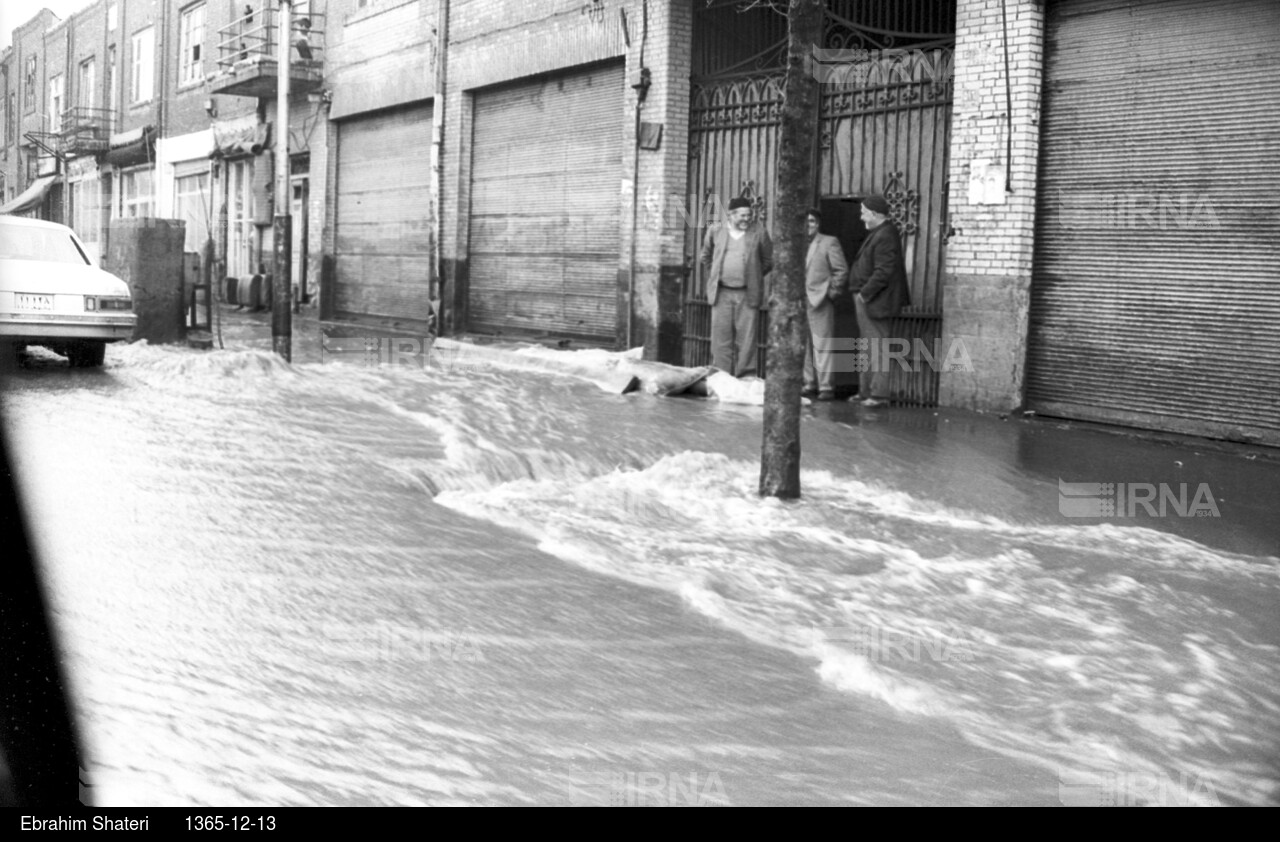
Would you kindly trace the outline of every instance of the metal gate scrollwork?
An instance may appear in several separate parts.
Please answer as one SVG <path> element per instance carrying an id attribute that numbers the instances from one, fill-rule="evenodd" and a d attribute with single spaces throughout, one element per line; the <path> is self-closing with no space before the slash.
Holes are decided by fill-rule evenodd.
<path id="1" fill-rule="evenodd" d="M 929 343 L 941 335 L 942 275 L 956 5 L 945 0 L 911 0 L 890 4 L 867 4 L 858 0 L 828 0 L 821 56 L 815 48 L 813 66 L 822 65 L 819 110 L 812 135 L 816 168 L 813 200 L 858 200 L 876 192 L 885 195 L 902 237 L 913 302 L 894 324 L 894 336 Z M 700 11 L 695 18 L 690 124 L 689 193 L 701 201 L 686 233 L 687 275 L 684 298 L 684 364 L 699 365 L 710 363 L 710 308 L 705 299 L 704 270 L 696 261 L 708 225 L 719 223 L 728 195 L 746 195 L 775 240 L 779 235 L 764 198 L 775 193 L 786 37 L 785 18 L 759 6 L 745 9 L 721 4 Z M 937 404 L 937 371 L 891 372 L 891 389 L 896 402 L 933 406 Z M 761 321 L 762 347 L 767 340 L 767 314 Z"/>

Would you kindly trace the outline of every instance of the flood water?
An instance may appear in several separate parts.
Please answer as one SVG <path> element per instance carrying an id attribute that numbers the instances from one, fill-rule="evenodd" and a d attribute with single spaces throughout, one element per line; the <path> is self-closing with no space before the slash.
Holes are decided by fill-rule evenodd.
<path id="1" fill-rule="evenodd" d="M 4 413 L 101 805 L 580 804 L 1274 804 L 1280 801 L 1280 576 L 1275 463 L 1040 424 L 932 412 L 821 405 L 805 409 L 803 500 L 786 504 L 756 497 L 761 409 L 692 399 L 610 394 L 584 379 L 499 366 L 365 367 L 356 361 L 283 363 L 261 350 L 209 351 L 112 345 L 104 371 L 73 370 L 41 351 L 6 383 Z M 1209 483 L 1220 516 L 1071 520 L 1060 515 L 1058 480 L 1126 481 Z"/>

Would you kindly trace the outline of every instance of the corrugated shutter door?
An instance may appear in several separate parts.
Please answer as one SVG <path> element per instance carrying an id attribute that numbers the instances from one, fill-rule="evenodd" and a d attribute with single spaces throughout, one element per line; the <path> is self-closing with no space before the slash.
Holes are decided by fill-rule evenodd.
<path id="1" fill-rule="evenodd" d="M 556 334 L 614 341 L 617 334 L 620 206 L 624 76 L 619 63 L 480 92 L 475 96 L 472 195 L 469 256 L 469 329 L 484 332 Z"/>
<path id="2" fill-rule="evenodd" d="M 335 255 L 336 261 L 334 307 L 339 316 L 377 316 L 426 322 L 430 317 L 431 244 L 433 212 L 431 197 L 430 142 L 432 131 L 432 107 L 428 104 L 390 111 L 339 123 Z"/>
<path id="3" fill-rule="evenodd" d="M 1027 385 L 1028 405 L 1043 414 L 1280 445 L 1280 106 L 1280 2 L 1252 0 L 1223 4 L 1190 0 L 1136 0 L 1122 4 L 1092 0 L 1062 0 L 1049 7 L 1036 252 L 1033 273 Z"/>

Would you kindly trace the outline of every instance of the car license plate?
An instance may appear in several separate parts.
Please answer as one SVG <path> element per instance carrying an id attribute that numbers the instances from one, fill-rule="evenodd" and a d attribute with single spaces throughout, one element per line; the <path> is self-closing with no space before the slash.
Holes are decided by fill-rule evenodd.
<path id="1" fill-rule="evenodd" d="M 47 295 L 16 293 L 15 296 L 15 305 L 17 310 L 42 311 L 49 311 L 53 309 L 53 295 Z"/>

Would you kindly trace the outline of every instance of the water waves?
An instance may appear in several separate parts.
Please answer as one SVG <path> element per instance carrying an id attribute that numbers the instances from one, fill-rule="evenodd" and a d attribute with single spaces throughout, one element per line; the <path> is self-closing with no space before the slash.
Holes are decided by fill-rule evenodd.
<path id="1" fill-rule="evenodd" d="M 1280 588 L 1280 560 L 1219 552 L 1172 535 L 1136 527 L 1026 524 L 935 502 L 925 470 L 914 480 L 869 452 L 864 464 L 842 471 L 804 471 L 805 498 L 792 504 L 757 497 L 758 466 L 748 457 L 759 441 L 758 414 L 711 418 L 695 403 L 603 393 L 591 380 L 598 355 L 585 354 L 571 379 L 548 372 L 540 356 L 518 371 L 487 359 L 484 368 L 410 370 L 286 364 L 258 350 L 193 354 L 135 344 L 112 353 L 112 375 L 160 394 L 155 412 L 172 423 L 145 430 L 177 460 L 188 458 L 181 440 L 201 429 L 212 454 L 193 461 L 194 469 L 215 476 L 214 456 L 237 456 L 236 446 L 218 444 L 215 408 L 238 422 L 273 495 L 300 481 L 317 485 L 292 501 L 298 511 L 334 501 L 354 512 L 386 511 L 407 522 L 437 506 L 523 534 L 542 551 L 589 570 L 679 595 L 695 621 L 716 624 L 809 661 L 822 682 L 860 704 L 884 705 L 903 716 L 945 719 L 974 743 L 1060 770 L 1098 774 L 1190 775 L 1225 802 L 1266 803 L 1278 800 L 1280 645 L 1272 617 Z M 325 560 L 316 573 L 340 575 L 347 560 Z M 103 397 L 104 413 L 122 411 Z"/>
<path id="2" fill-rule="evenodd" d="M 590 569 L 679 593 L 691 609 L 759 641 L 816 659 L 819 676 L 838 690 L 869 697 L 907 713 L 946 717 L 982 745 L 1065 770 L 1134 770 L 1153 775 L 1179 770 L 1215 784 L 1222 797 L 1256 804 L 1274 797 L 1274 771 L 1266 762 L 1277 736 L 1272 716 L 1280 648 L 1257 639 L 1250 620 L 1223 592 L 1280 592 L 1275 561 L 1236 557 L 1146 529 L 1021 526 L 945 509 L 877 484 L 815 472 L 804 475 L 807 498 L 793 505 L 755 497 L 756 467 L 717 454 L 686 452 L 663 457 L 642 470 L 618 470 L 593 477 L 519 478 L 486 490 L 447 490 L 436 501 L 460 511 L 524 530 L 546 551 Z M 1212 591 L 1196 586 L 1207 569 L 1215 571 Z"/>

